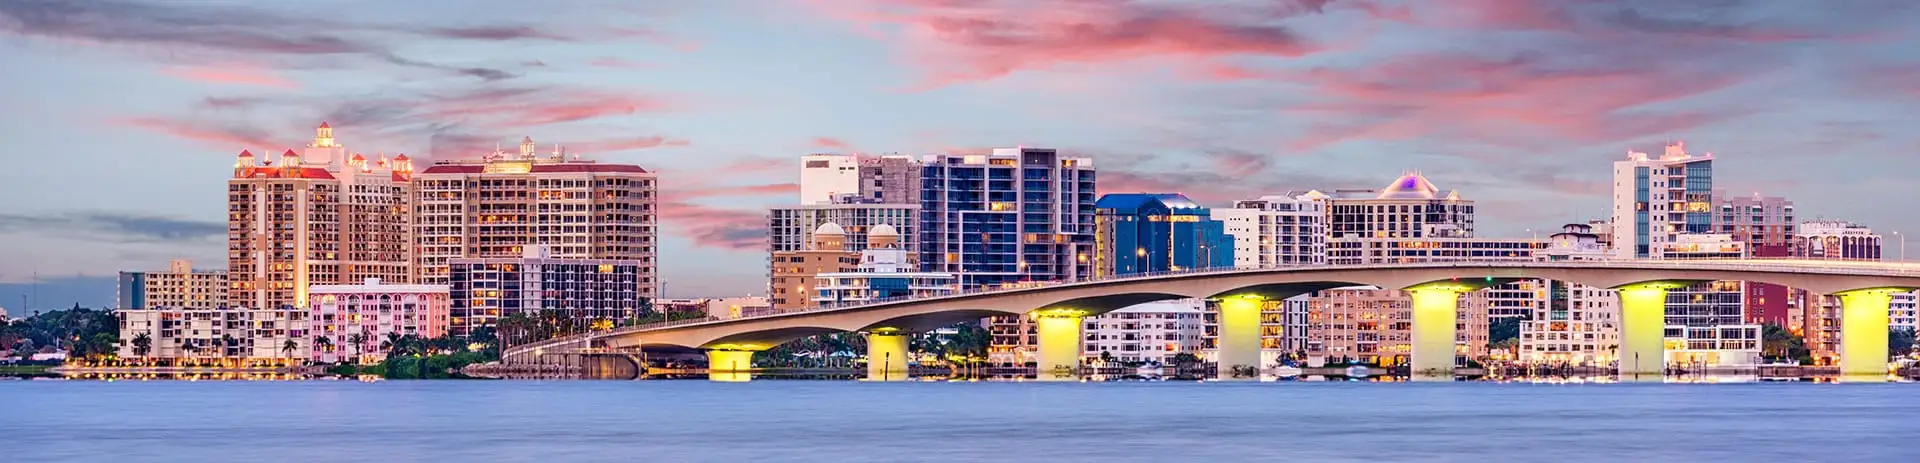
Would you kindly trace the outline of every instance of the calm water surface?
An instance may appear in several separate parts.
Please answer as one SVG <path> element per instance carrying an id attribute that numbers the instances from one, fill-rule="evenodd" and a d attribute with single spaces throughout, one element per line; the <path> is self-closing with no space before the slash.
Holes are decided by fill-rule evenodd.
<path id="1" fill-rule="evenodd" d="M 1475 383 L 936 383 L 627 381 L 144 382 L 0 381 L 0 461 L 675 461 L 1276 461 L 1920 461 L 1920 384 L 1566 385 Z"/>

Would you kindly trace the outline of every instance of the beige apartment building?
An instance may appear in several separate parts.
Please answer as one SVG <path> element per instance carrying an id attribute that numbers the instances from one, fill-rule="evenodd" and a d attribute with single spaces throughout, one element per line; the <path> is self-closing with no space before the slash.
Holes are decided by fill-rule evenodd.
<path id="1" fill-rule="evenodd" d="M 167 271 L 121 271 L 118 276 L 115 309 L 152 309 L 161 308 L 212 309 L 227 305 L 227 272 L 218 270 L 195 270 L 190 260 L 177 260 L 170 261 Z"/>
<path id="2" fill-rule="evenodd" d="M 124 309 L 113 312 L 120 323 L 119 359 L 164 366 L 280 367 L 304 364 L 312 348 L 307 333 L 309 320 L 306 309 L 281 308 L 265 309 L 237 308 L 207 309 L 158 308 L 154 309 Z M 147 350 L 142 353 L 138 347 L 144 334 Z"/>
<path id="3" fill-rule="evenodd" d="M 1308 300 L 1307 353 L 1311 365 L 1316 359 L 1337 360 L 1343 358 L 1385 366 L 1406 364 L 1411 357 L 1412 307 L 1410 295 L 1406 291 L 1374 289 L 1335 289 L 1313 293 Z M 1486 291 L 1463 293 L 1457 310 L 1456 345 L 1458 356 L 1468 360 L 1486 355 L 1489 336 L 1489 319 L 1486 310 L 1476 310 L 1486 306 Z"/>
<path id="4" fill-rule="evenodd" d="M 640 297 L 658 297 L 657 250 L 657 175 L 635 165 L 597 163 L 568 155 L 558 147 L 549 155 L 536 155 L 533 140 L 523 139 L 517 154 L 497 150 L 477 160 L 443 161 L 422 170 L 414 181 L 419 189 L 415 206 L 420 284 L 449 284 L 449 259 L 521 258 L 525 247 L 538 244 L 552 258 L 633 260 L 640 263 Z"/>
<path id="5" fill-rule="evenodd" d="M 313 141 L 300 153 L 288 149 L 276 160 L 266 160 L 246 150 L 239 154 L 229 186 L 228 305 L 247 308 L 305 307 L 308 286 L 357 282 L 369 277 L 405 283 L 414 280 L 411 233 L 412 163 L 404 154 L 389 160 L 382 154 L 370 159 L 337 143 L 331 127 L 322 122 Z"/>
<path id="6" fill-rule="evenodd" d="M 813 296 L 816 291 L 815 276 L 822 274 L 854 271 L 860 262 L 860 252 L 846 250 L 847 234 L 840 225 L 831 222 L 820 225 L 812 234 L 812 241 L 807 250 L 775 251 L 770 254 L 771 271 L 769 300 L 773 310 L 797 309 L 814 306 Z M 886 227 L 890 230 L 890 226 L 882 224 L 877 227 Z"/>

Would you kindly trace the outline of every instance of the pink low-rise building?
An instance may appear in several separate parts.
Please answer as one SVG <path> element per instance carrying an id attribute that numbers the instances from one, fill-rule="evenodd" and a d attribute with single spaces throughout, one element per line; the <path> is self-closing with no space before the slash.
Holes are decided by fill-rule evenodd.
<path id="1" fill-rule="evenodd" d="M 390 333 L 431 338 L 447 335 L 449 323 L 449 291 L 446 285 L 382 284 L 378 278 L 368 278 L 363 285 L 313 285 L 308 292 L 311 360 L 326 363 L 357 359 L 358 363 L 372 363 L 384 358 L 386 350 L 380 346 Z"/>

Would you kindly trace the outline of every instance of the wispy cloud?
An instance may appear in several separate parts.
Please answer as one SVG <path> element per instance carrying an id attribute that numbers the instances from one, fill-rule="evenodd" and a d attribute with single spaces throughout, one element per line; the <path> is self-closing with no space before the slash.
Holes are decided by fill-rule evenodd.
<path id="1" fill-rule="evenodd" d="M 123 212 L 91 211 L 39 214 L 0 213 L 0 231 L 33 233 L 53 235 L 81 235 L 97 237 L 110 242 L 123 243 L 135 242 L 166 243 L 208 241 L 225 239 L 228 225 L 222 222 L 211 222 Z"/>
<path id="2" fill-rule="evenodd" d="M 270 70 L 254 66 L 244 65 L 229 65 L 225 66 L 170 66 L 162 68 L 159 72 L 163 75 L 182 80 L 196 82 L 267 87 L 281 89 L 293 89 L 299 87 L 295 83 L 278 75 Z"/>

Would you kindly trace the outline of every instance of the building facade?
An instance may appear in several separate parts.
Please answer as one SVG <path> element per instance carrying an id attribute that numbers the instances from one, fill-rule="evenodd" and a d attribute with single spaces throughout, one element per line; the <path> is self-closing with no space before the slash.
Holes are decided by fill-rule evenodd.
<path id="1" fill-rule="evenodd" d="M 1793 256 L 1797 258 L 1827 260 L 1862 260 L 1875 261 L 1882 260 L 1881 236 L 1868 227 L 1851 222 L 1822 220 L 1805 222 L 1792 238 Z"/>
<path id="2" fill-rule="evenodd" d="M 643 294 L 651 287 L 643 280 L 651 276 L 652 264 L 636 260 L 563 258 L 546 253 L 544 246 L 525 246 L 521 258 L 461 258 L 449 260 L 450 323 L 449 330 L 454 336 L 466 337 L 476 328 L 495 325 L 498 319 L 520 313 L 534 315 L 544 311 L 555 311 L 575 320 L 623 324 L 643 314 L 652 298 Z"/>
<path id="3" fill-rule="evenodd" d="M 1443 192 L 1418 172 L 1404 174 L 1382 189 L 1340 189 L 1331 195 L 1309 194 L 1303 197 L 1310 199 L 1326 198 L 1329 210 L 1328 230 L 1332 239 L 1387 238 L 1461 238 L 1474 236 L 1474 206 L 1472 201 L 1461 199 L 1458 191 Z"/>
<path id="4" fill-rule="evenodd" d="M 1687 153 L 1684 143 L 1677 142 L 1666 146 L 1663 154 L 1656 159 L 1643 152 L 1628 151 L 1626 159 L 1613 163 L 1612 233 L 1610 237 L 1617 257 L 1625 259 L 1655 257 L 1663 246 L 1677 235 L 1711 233 L 1713 224 L 1713 155 L 1709 153 L 1697 156 Z"/>
<path id="5" fill-rule="evenodd" d="M 1079 280 L 1090 273 L 1092 247 L 1095 237 L 1096 174 L 1092 160 L 1063 156 L 1053 149 L 1007 148 L 980 155 L 932 155 L 922 159 L 919 259 L 923 271 L 959 274 L 964 287 L 988 287 L 1035 282 Z"/>
<path id="6" fill-rule="evenodd" d="M 1609 366 L 1614 363 L 1619 348 L 1620 310 L 1617 291 L 1552 280 L 1541 280 L 1547 301 L 1521 321 L 1518 360 L 1526 364 L 1549 365 Z"/>
<path id="7" fill-rule="evenodd" d="M 953 294 L 958 288 L 958 278 L 951 273 L 917 272 L 917 253 L 900 246 L 900 234 L 884 224 L 872 230 L 867 248 L 859 253 L 852 268 L 834 272 L 822 273 L 815 276 L 812 303 L 816 306 L 838 306 L 864 304 L 873 301 L 907 297 L 933 297 Z"/>
<path id="8" fill-rule="evenodd" d="M 402 154 L 389 161 L 383 155 L 372 161 L 337 144 L 331 128 L 323 122 L 303 154 L 285 150 L 277 161 L 262 160 L 245 150 L 239 155 L 228 183 L 228 304 L 239 307 L 256 308 L 302 307 L 306 302 L 308 286 L 344 283 L 369 278 L 408 283 L 414 279 L 411 205 L 414 190 L 412 162 Z"/>
<path id="9" fill-rule="evenodd" d="M 119 357 L 157 366 L 215 366 L 233 368 L 249 367 L 256 368 L 295 366 L 306 362 L 310 350 L 307 311 L 286 306 L 268 309 L 243 308 L 188 309 L 182 308 L 125 309 L 113 311 L 120 324 Z M 143 354 L 138 347 L 144 342 L 148 348 Z"/>
<path id="10" fill-rule="evenodd" d="M 1760 258 L 1777 258 L 1790 256 L 1793 238 L 1797 235 L 1793 201 L 1780 197 L 1769 197 L 1756 194 L 1749 196 L 1732 196 L 1716 191 L 1716 212 L 1713 218 L 1713 234 L 1728 234 L 1735 240 L 1746 244 L 1749 256 Z"/>
<path id="11" fill-rule="evenodd" d="M 888 154 L 875 157 L 865 157 L 860 159 L 859 166 L 860 183 L 859 188 L 860 202 L 873 203 L 918 205 L 920 201 L 922 167 L 918 161 L 908 156 Z M 904 236 L 903 242 L 910 237 Z"/>
<path id="12" fill-rule="evenodd" d="M 517 153 L 494 151 L 477 160 L 441 161 L 418 174 L 417 238 L 421 284 L 449 284 L 451 259 L 518 259 L 529 246 L 541 246 L 552 258 L 617 260 L 639 265 L 639 297 L 653 298 L 658 296 L 657 249 L 657 175 L 636 165 L 604 164 L 570 155 L 557 146 L 550 154 L 537 154 L 533 140 L 524 138 Z"/>
<path id="13" fill-rule="evenodd" d="M 1267 268 L 1326 264 L 1327 258 L 1326 241 L 1328 234 L 1325 224 L 1326 206 L 1324 199 L 1304 199 L 1291 194 L 1263 196 L 1257 199 L 1236 201 L 1232 208 L 1212 209 L 1212 216 L 1224 223 L 1225 233 L 1233 238 L 1235 266 L 1239 268 Z"/>
<path id="14" fill-rule="evenodd" d="M 450 315 L 449 288 L 443 285 L 401 284 L 384 284 L 379 280 L 370 278 L 361 284 L 347 285 L 318 285 L 310 288 L 307 319 L 309 324 L 309 360 L 324 363 L 349 361 L 361 364 L 379 362 L 388 352 L 380 346 L 391 335 L 405 336 L 410 335 L 425 339 L 441 337 L 449 333 Z"/>
<path id="15" fill-rule="evenodd" d="M 821 225 L 812 233 L 813 245 L 804 250 L 772 252 L 770 256 L 771 272 L 769 295 L 770 307 L 775 310 L 790 310 L 815 306 L 816 289 L 815 280 L 818 275 L 850 271 L 860 264 L 860 253 L 846 250 L 846 234 L 840 225 L 829 222 Z"/>
<path id="16" fill-rule="evenodd" d="M 1309 366 L 1346 360 L 1382 366 L 1405 365 L 1411 357 L 1412 307 L 1410 295 L 1401 290 L 1367 289 L 1335 289 L 1312 293 L 1308 300 L 1308 331 L 1306 352 Z M 1470 359 L 1484 356 L 1487 352 L 1489 320 L 1485 311 L 1473 309 L 1484 305 L 1485 292 L 1473 292 L 1462 295 L 1457 313 L 1456 336 L 1457 359 Z"/>
<path id="17" fill-rule="evenodd" d="M 1084 319 L 1083 358 L 1087 364 L 1098 365 L 1109 359 L 1114 362 L 1154 362 L 1164 365 L 1174 365 L 1174 356 L 1183 353 L 1201 356 L 1202 320 L 1201 300 L 1188 299 L 1147 303 L 1121 309 Z"/>
<path id="18" fill-rule="evenodd" d="M 1226 234 L 1223 222 L 1211 218 L 1210 210 L 1179 194 L 1124 193 L 1103 195 L 1095 204 L 1096 239 L 1093 256 L 1093 273 L 1094 277 L 1212 268 L 1229 268 L 1234 266 L 1234 241 Z"/>
<path id="19" fill-rule="evenodd" d="M 228 291 L 227 272 L 219 270 L 195 270 L 189 260 L 171 260 L 166 271 L 119 272 L 116 295 L 117 309 L 146 309 L 175 308 L 205 310 L 226 307 Z"/>
<path id="20" fill-rule="evenodd" d="M 843 195 L 859 195 L 861 186 L 860 168 L 858 156 L 851 154 L 820 153 L 802 156 L 799 179 L 801 205 L 830 204 L 839 201 Z"/>

